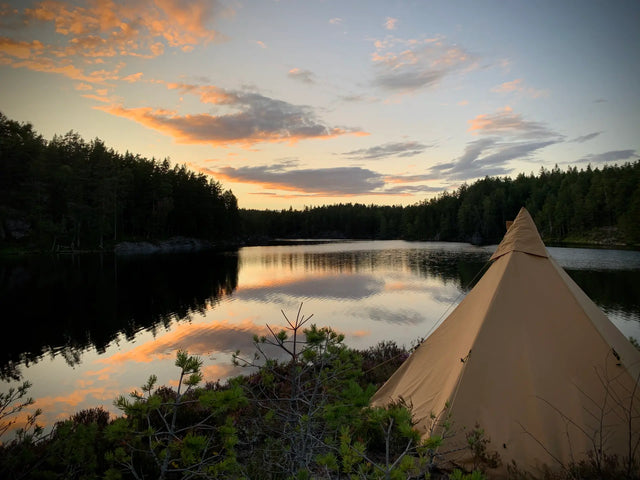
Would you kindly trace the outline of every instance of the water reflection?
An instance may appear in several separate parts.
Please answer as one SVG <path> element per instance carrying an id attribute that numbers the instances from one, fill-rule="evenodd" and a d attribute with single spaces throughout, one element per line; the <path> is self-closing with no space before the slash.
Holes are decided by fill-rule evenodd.
<path id="1" fill-rule="evenodd" d="M 275 282 L 271 284 L 257 287 L 241 288 L 234 297 L 243 300 L 250 300 L 266 302 L 273 302 L 284 296 L 293 296 L 305 299 L 314 298 L 319 298 L 341 300 L 353 300 L 362 299 L 380 293 L 384 287 L 384 282 L 372 275 L 353 273 L 348 273 L 340 275 L 319 273 L 316 277 L 295 277 L 285 281 Z"/>
<path id="2" fill-rule="evenodd" d="M 230 355 L 238 349 L 246 356 L 253 354 L 252 335 L 266 333 L 266 324 L 276 327 L 285 325 L 281 310 L 293 316 L 301 304 L 319 326 L 329 326 L 345 334 L 347 345 L 364 349 L 384 339 L 408 346 L 428 335 L 476 283 L 495 248 L 459 244 L 382 241 L 376 242 L 349 242 L 245 248 L 224 254 L 198 254 L 124 258 L 92 256 L 17 259 L 0 264 L 0 303 L 6 326 L 10 322 L 17 332 L 0 340 L 2 348 L 1 369 L 3 379 L 15 379 L 21 374 L 33 383 L 36 406 L 44 410 L 50 422 L 98 404 L 110 408 L 115 397 L 141 385 L 151 373 L 158 374 L 160 384 L 172 384 L 176 349 L 184 349 L 205 359 L 205 379 L 215 380 L 242 373 L 231 366 Z M 604 252 L 598 250 L 550 249 L 552 254 L 585 291 L 627 335 L 640 336 L 640 252 Z M 596 269 L 587 269 L 590 256 Z"/>
<path id="3" fill-rule="evenodd" d="M 637 319 L 640 319 L 640 281 L 638 270 L 603 270 L 599 271 L 566 269 L 567 272 L 592 300 L 606 310 L 613 312 L 626 312 L 627 316 L 633 316 Z"/>
<path id="4" fill-rule="evenodd" d="M 232 292 L 237 286 L 238 265 L 236 255 L 202 254 L 123 258 L 104 255 L 92 255 L 18 258 L 0 264 L 0 302 L 4 318 L 11 323 L 14 334 L 1 336 L 0 345 L 2 351 L 0 374 L 3 379 L 19 377 L 19 363 L 28 366 L 47 354 L 63 356 L 69 365 L 78 364 L 83 351 L 91 347 L 101 353 L 120 335 L 131 341 L 141 331 L 169 325 L 173 320 L 186 318 L 195 313 L 202 313 L 223 296 Z"/>

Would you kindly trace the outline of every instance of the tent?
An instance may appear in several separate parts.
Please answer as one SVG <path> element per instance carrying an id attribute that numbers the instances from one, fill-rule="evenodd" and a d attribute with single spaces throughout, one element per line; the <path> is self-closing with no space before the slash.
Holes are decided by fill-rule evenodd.
<path id="1" fill-rule="evenodd" d="M 516 464 L 519 470 L 535 475 L 547 468 L 555 469 L 586 458 L 588 451 L 625 458 L 640 440 L 640 353 L 555 261 L 549 254 L 528 211 L 522 208 L 490 259 L 491 266 L 464 299 L 373 396 L 372 405 L 381 406 L 401 400 L 411 405 L 418 429 L 427 437 L 434 422 L 432 416 L 445 411 L 453 423 L 452 437 L 444 440 L 440 453 L 465 447 L 467 433 L 478 425 L 490 441 L 487 450 L 499 453 L 501 466 L 490 472 L 491 478 L 506 476 L 508 465 Z M 473 462 L 468 448 L 446 456 L 455 464 L 469 467 Z M 634 456 L 640 457 L 640 448 Z"/>

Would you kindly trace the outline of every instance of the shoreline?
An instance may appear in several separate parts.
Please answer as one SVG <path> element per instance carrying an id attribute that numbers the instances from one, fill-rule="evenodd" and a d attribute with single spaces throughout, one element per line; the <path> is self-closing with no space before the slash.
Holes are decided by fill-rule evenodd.
<path id="1" fill-rule="evenodd" d="M 195 253 L 209 251 L 223 252 L 251 246 L 265 246 L 339 242 L 359 240 L 383 241 L 388 240 L 403 240 L 405 239 L 374 239 L 338 238 L 271 238 L 249 239 L 241 241 L 215 243 L 211 241 L 195 238 L 177 236 L 162 240 L 125 241 L 116 243 L 114 246 L 101 249 L 59 249 L 54 251 L 34 250 L 13 246 L 0 249 L 0 258 L 4 258 L 28 255 L 72 255 L 95 254 L 113 254 L 117 256 L 143 256 L 163 254 L 172 254 Z M 640 250 L 640 245 L 632 245 L 619 242 L 590 241 L 586 239 L 566 240 L 557 240 L 543 239 L 547 247 L 623 250 L 629 250 L 636 251 Z M 429 240 L 405 240 L 411 242 L 429 242 Z M 451 241 L 452 244 L 460 241 Z"/>

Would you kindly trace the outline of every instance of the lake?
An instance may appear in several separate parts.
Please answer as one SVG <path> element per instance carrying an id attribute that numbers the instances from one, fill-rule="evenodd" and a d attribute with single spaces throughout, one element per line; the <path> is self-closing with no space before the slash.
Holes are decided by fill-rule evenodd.
<path id="1" fill-rule="evenodd" d="M 49 425 L 82 409 L 100 406 L 118 414 L 112 403 L 117 396 L 139 388 L 151 374 L 157 374 L 159 383 L 175 386 L 178 372 L 174 364 L 176 351 L 180 348 L 203 358 L 205 380 L 222 380 L 244 372 L 231 364 L 232 354 L 238 350 L 246 357 L 253 355 L 252 336 L 265 333 L 267 324 L 277 328 L 285 325 L 283 313 L 294 319 L 301 305 L 303 316 L 313 315 L 310 322 L 345 333 L 345 344 L 362 350 L 387 339 L 409 347 L 428 335 L 464 297 L 482 273 L 495 246 L 481 247 L 458 243 L 387 241 L 347 241 L 325 242 L 300 241 L 289 244 L 247 248 L 221 253 L 173 254 L 130 257 L 107 255 L 77 255 L 16 258 L 0 262 L 0 306 L 5 332 L 1 342 L 0 372 L 3 392 L 27 379 L 33 384 L 30 394 L 44 413 L 40 422 Z M 548 251 L 625 335 L 640 339 L 640 251 L 548 247 Z"/>

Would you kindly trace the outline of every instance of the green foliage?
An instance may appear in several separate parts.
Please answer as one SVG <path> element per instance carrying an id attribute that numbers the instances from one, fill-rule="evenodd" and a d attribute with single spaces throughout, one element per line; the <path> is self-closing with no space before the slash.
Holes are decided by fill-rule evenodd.
<path id="1" fill-rule="evenodd" d="M 501 463 L 500 458 L 498 453 L 494 451 L 489 451 L 488 447 L 490 440 L 482 429 L 477 423 L 473 429 L 467 433 L 466 437 L 469 448 L 473 452 L 474 466 L 474 470 L 482 470 L 486 468 L 497 468 Z"/>
<path id="2" fill-rule="evenodd" d="M 356 418 L 360 409 L 368 403 L 372 390 L 362 387 L 357 381 L 361 373 L 359 356 L 343 344 L 344 336 L 329 328 L 312 325 L 305 327 L 311 318 L 303 316 L 301 304 L 295 319 L 289 319 L 283 311 L 288 327 L 277 331 L 268 326 L 270 336 L 254 337 L 256 353 L 252 359 L 245 359 L 238 354 L 234 357 L 236 364 L 252 368 L 257 372 L 247 378 L 243 385 L 251 403 L 244 427 L 249 443 L 245 445 L 246 456 L 242 457 L 251 478 L 273 478 L 269 475 L 296 477 L 318 467 L 315 458 L 326 454 L 337 441 L 337 432 L 341 425 Z M 288 360 L 282 362 L 271 358 L 269 347 L 274 348 Z M 327 463 L 330 457 L 324 457 Z"/>
<path id="3" fill-rule="evenodd" d="M 470 473 L 465 473 L 458 469 L 454 469 L 454 470 L 449 476 L 449 480 L 486 480 L 487 477 L 480 471 L 475 470 Z"/>
<path id="4" fill-rule="evenodd" d="M 218 478 L 233 477 L 240 469 L 236 456 L 237 433 L 233 418 L 228 415 L 245 406 L 247 401 L 239 385 L 233 382 L 224 388 L 204 389 L 198 387 L 202 380 L 202 359 L 179 350 L 175 364 L 180 370 L 178 388 L 175 392 L 165 387 L 155 388 L 157 379 L 153 374 L 142 388 L 142 393 L 132 392 L 129 397 L 119 396 L 114 404 L 125 413 L 125 417 L 117 419 L 108 428 L 107 437 L 116 447 L 109 452 L 107 458 L 112 466 L 108 474 L 113 478 L 126 474 L 139 478 L 150 476 L 160 479 L 186 476 L 214 476 Z"/>
<path id="5" fill-rule="evenodd" d="M 108 412 L 100 408 L 79 411 L 67 420 L 57 423 L 50 434 L 25 437 L 18 437 L 0 448 L 0 478 L 45 478 L 90 479 L 98 477 L 107 469 L 103 453 L 109 448 L 103 431 L 110 420 Z"/>
<path id="6" fill-rule="evenodd" d="M 382 341 L 377 344 L 361 352 L 363 373 L 365 382 L 369 383 L 379 388 L 408 357 L 410 352 L 405 348 L 399 346 L 393 341 Z"/>
<path id="7" fill-rule="evenodd" d="M 34 403 L 33 398 L 27 396 L 32 384 L 26 381 L 17 387 L 12 387 L 5 393 L 0 392 L 0 438 L 9 436 L 8 433 L 12 432 L 13 437 L 7 441 L 6 437 L 0 444 L 0 478 L 19 477 L 28 473 L 38 461 L 37 443 L 43 437 L 43 429 L 37 422 L 38 418 L 42 413 L 40 409 L 36 409 L 33 413 L 27 413 L 24 425 L 12 431 L 18 420 L 17 416 Z"/>
<path id="8" fill-rule="evenodd" d="M 26 381 L 17 387 L 10 387 L 6 393 L 0 392 L 0 438 L 17 422 L 16 415 L 21 412 L 27 407 L 32 405 L 34 401 L 32 397 L 27 397 L 28 392 L 32 385 L 30 382 Z M 29 434 L 30 427 L 34 428 L 34 434 L 38 434 L 41 430 L 35 423 L 36 418 L 42 413 L 39 409 L 34 414 L 30 416 L 25 427 L 18 430 L 18 436 L 25 436 Z"/>

